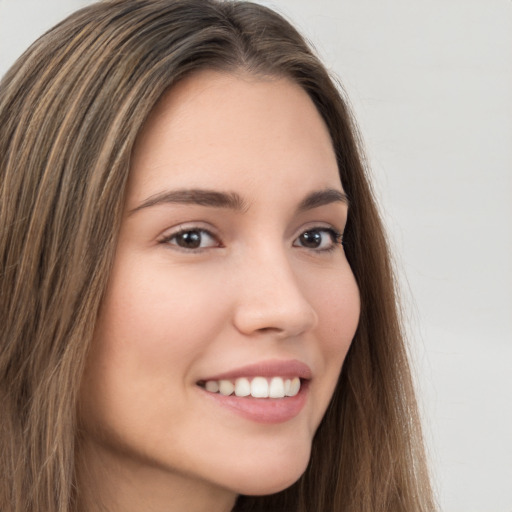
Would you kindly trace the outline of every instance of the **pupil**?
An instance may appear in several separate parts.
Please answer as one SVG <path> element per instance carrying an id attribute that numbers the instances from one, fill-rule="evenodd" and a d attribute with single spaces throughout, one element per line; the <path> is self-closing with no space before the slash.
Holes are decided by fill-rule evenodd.
<path id="1" fill-rule="evenodd" d="M 321 245 L 322 237 L 320 232 L 316 231 L 312 231 L 310 232 L 306 232 L 301 235 L 301 241 L 304 246 L 310 248 L 316 248 L 320 246 Z"/>
<path id="2" fill-rule="evenodd" d="M 178 245 L 182 247 L 189 248 L 198 248 L 201 243 L 201 234 L 197 231 L 190 231 L 182 233 L 178 237 Z"/>

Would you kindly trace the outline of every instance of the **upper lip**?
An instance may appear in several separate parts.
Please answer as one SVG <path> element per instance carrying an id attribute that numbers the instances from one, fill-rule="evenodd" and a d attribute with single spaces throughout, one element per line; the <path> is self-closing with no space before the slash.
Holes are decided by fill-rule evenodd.
<path id="1" fill-rule="evenodd" d="M 298 360 L 274 360 L 266 360 L 240 367 L 221 373 L 210 376 L 200 380 L 204 381 L 219 380 L 230 380 L 242 377 L 271 377 L 278 376 L 288 378 L 298 377 L 302 379 L 312 379 L 312 370 L 308 365 Z"/>

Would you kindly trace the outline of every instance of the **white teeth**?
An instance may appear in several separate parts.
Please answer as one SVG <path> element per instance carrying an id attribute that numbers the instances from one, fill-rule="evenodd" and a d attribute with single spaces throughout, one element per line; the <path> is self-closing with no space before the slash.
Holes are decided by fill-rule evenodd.
<path id="1" fill-rule="evenodd" d="M 205 387 L 207 391 L 215 393 L 219 391 L 219 385 L 217 381 L 207 381 L 205 385 Z"/>
<path id="2" fill-rule="evenodd" d="M 251 383 L 251 396 L 258 398 L 267 398 L 269 395 L 269 387 L 267 379 L 262 377 L 255 377 Z"/>
<path id="3" fill-rule="evenodd" d="M 287 395 L 291 397 L 297 395 L 300 389 L 300 384 L 301 386 L 300 379 L 296 377 L 291 380 L 291 382 L 290 387 L 288 392 Z"/>
<path id="4" fill-rule="evenodd" d="M 251 394 L 251 385 L 248 379 L 246 378 L 238 378 L 235 383 L 235 394 L 236 396 L 243 397 L 247 396 Z"/>
<path id="5" fill-rule="evenodd" d="M 248 378 L 241 377 L 236 379 L 234 382 L 229 380 L 209 381 L 205 381 L 204 388 L 208 391 L 214 393 L 219 393 L 224 396 L 228 396 L 234 394 L 239 397 L 246 397 L 250 395 L 255 398 L 279 398 L 292 397 L 298 394 L 301 386 L 301 382 L 299 376 L 292 379 L 285 379 L 281 377 L 273 377 L 268 379 L 264 377 L 254 377 L 251 382 Z"/>
<path id="6" fill-rule="evenodd" d="M 223 380 L 219 381 L 219 388 L 220 394 L 225 395 L 223 396 L 228 396 L 232 394 L 234 390 L 234 386 L 232 382 L 228 380 Z"/>
<path id="7" fill-rule="evenodd" d="M 285 395 L 283 379 L 279 377 L 273 377 L 270 383 L 269 392 L 269 397 L 274 398 L 283 398 Z"/>

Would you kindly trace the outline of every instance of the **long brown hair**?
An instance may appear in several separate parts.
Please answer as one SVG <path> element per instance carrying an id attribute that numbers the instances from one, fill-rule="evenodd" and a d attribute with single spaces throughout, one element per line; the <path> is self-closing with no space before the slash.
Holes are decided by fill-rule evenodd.
<path id="1" fill-rule="evenodd" d="M 385 237 L 362 160 L 354 124 L 340 92 L 314 53 L 290 24 L 274 12 L 257 4 L 208 0 L 110 0 L 80 10 L 39 39 L 8 72 L 0 84 L 0 403 L 0 509 L 4 512 L 68 512 L 75 510 L 76 408 L 83 366 L 113 259 L 133 145 L 142 124 L 162 94 L 184 76 L 204 68 L 229 71 L 240 69 L 259 75 L 286 76 L 304 88 L 325 120 L 336 152 L 342 184 L 352 203 L 344 239 L 346 253 L 361 292 L 361 319 L 331 403 L 315 437 L 309 467 L 295 485 L 275 495 L 263 497 L 240 496 L 235 511 L 325 512 L 434 511 L 408 362 L 399 320 L 395 288 Z"/>

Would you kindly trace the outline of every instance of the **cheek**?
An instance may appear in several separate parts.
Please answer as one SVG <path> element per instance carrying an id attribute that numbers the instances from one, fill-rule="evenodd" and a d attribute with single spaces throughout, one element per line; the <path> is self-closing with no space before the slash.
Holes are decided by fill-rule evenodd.
<path id="1" fill-rule="evenodd" d="M 135 265 L 128 262 L 123 267 L 138 269 L 136 273 L 130 272 L 122 268 L 114 274 L 102 311 L 100 326 L 110 345 L 118 346 L 143 362 L 158 364 L 184 364 L 196 354 L 200 353 L 219 323 L 221 304 L 211 299 L 218 290 L 213 282 L 203 279 L 199 275 L 162 265 Z"/>
<path id="2" fill-rule="evenodd" d="M 348 285 L 339 290 L 335 290 L 325 296 L 323 307 L 323 321 L 326 330 L 325 337 L 327 347 L 335 352 L 339 351 L 346 352 L 355 334 L 359 320 L 360 312 L 360 301 L 359 292 L 355 280 L 351 279 Z"/>
<path id="3" fill-rule="evenodd" d="M 340 365 L 343 360 L 357 329 L 360 313 L 360 300 L 359 291 L 354 277 L 350 270 L 344 269 L 343 274 L 337 278 L 324 282 L 324 286 L 316 286 L 313 299 L 319 320 L 320 338 L 323 351 L 333 357 Z"/>
<path id="4" fill-rule="evenodd" d="M 155 409 L 155 415 L 168 407 L 169 402 L 181 403 L 187 399 L 183 394 L 183 384 L 189 382 L 188 370 L 201 355 L 210 342 L 214 332 L 222 327 L 221 303 L 211 300 L 211 284 L 202 279 L 174 270 L 171 277 L 169 268 L 161 265 L 137 265 L 134 261 L 127 259 L 116 264 L 104 299 L 89 356 L 82 386 L 81 409 L 83 417 L 94 419 L 117 425 L 120 430 L 130 423 L 125 415 L 130 411 Z M 150 408 L 147 402 L 150 397 L 152 404 Z"/>
<path id="5" fill-rule="evenodd" d="M 311 426 L 315 431 L 324 414 L 333 394 L 347 353 L 349 349 L 357 328 L 360 314 L 360 301 L 359 292 L 355 279 L 350 271 L 344 271 L 343 274 L 323 282 L 317 280 L 310 296 L 318 315 L 318 345 L 321 356 L 321 361 L 317 369 L 322 378 L 317 387 L 314 386 L 312 390 L 315 394 L 314 406 L 315 410 L 313 416 L 315 423 Z M 339 283 L 333 287 L 333 282 Z"/>

